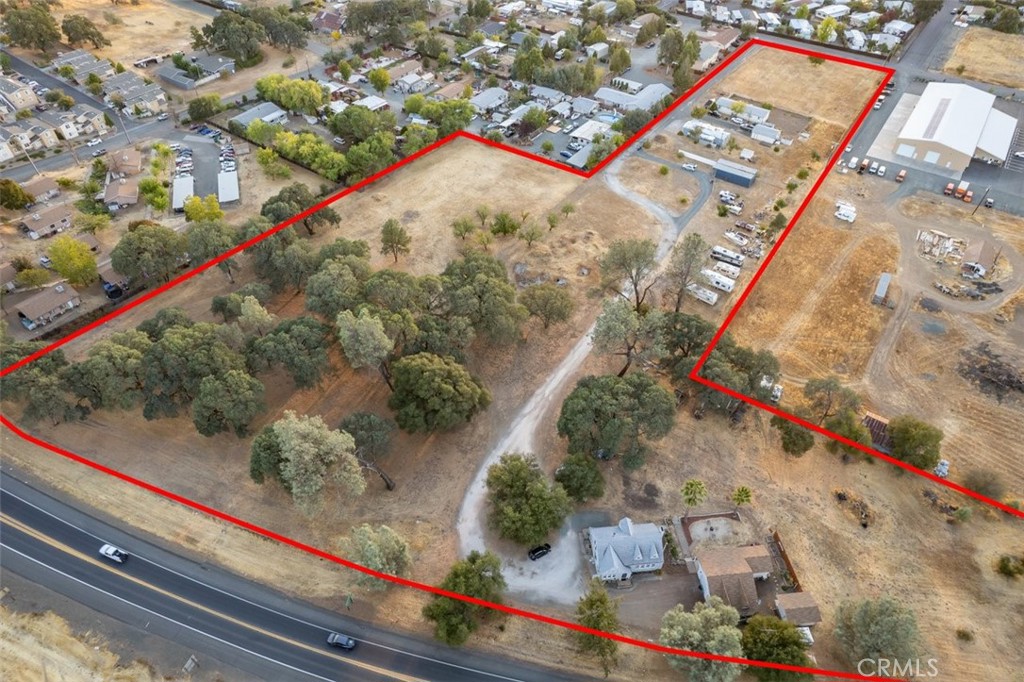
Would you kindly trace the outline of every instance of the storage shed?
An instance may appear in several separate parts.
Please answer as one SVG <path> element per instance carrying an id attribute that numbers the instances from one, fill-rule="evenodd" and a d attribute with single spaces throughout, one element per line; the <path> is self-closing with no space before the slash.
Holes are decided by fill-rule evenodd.
<path id="1" fill-rule="evenodd" d="M 884 304 L 887 296 L 887 291 L 891 281 L 891 273 L 882 273 L 872 298 L 872 303 L 878 305 Z"/>
<path id="2" fill-rule="evenodd" d="M 714 170 L 714 178 L 721 179 L 745 187 L 750 187 L 754 182 L 757 173 L 756 169 L 724 159 L 720 159 L 715 163 Z"/>

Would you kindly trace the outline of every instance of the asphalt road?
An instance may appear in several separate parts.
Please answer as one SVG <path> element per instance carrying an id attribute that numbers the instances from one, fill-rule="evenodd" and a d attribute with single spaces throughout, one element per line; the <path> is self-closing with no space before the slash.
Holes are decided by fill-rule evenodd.
<path id="1" fill-rule="evenodd" d="M 340 617 L 208 565 L 186 559 L 160 548 L 157 543 L 119 529 L 36 490 L 13 477 L 6 468 L 0 480 L 0 566 L 115 619 L 194 648 L 201 661 L 204 655 L 264 679 L 382 680 L 431 680 L 461 682 L 493 680 L 550 681 L 579 679 L 553 671 L 420 640 Z M 354 636 L 360 642 L 354 652 L 335 651 L 325 645 L 326 634 L 334 629 Z M 113 564 L 96 553 L 103 542 L 112 542 L 132 555 L 124 565 Z"/>

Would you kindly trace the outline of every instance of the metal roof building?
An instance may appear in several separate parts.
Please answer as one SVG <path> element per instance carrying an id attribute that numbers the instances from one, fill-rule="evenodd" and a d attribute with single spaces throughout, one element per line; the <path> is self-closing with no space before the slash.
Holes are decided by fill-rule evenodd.
<path id="1" fill-rule="evenodd" d="M 714 177 L 717 179 L 722 179 L 744 187 L 750 187 L 754 182 L 757 173 L 756 169 L 724 159 L 719 159 L 714 166 Z"/>
<path id="2" fill-rule="evenodd" d="M 898 155 L 958 173 L 965 169 L 973 158 L 992 158 L 1001 162 L 1006 160 L 1017 124 L 1015 118 L 994 108 L 995 95 L 963 84 L 933 82 L 928 84 L 896 139 L 894 151 Z"/>
<path id="3" fill-rule="evenodd" d="M 222 205 L 230 202 L 237 201 L 240 197 L 238 177 L 237 171 L 232 171 L 228 172 L 222 172 L 217 175 L 218 191 L 218 202 Z"/>
<path id="4" fill-rule="evenodd" d="M 194 179 L 190 174 L 189 176 L 175 178 L 172 188 L 172 207 L 175 212 L 182 212 L 184 209 L 184 204 L 187 198 L 194 194 Z"/>

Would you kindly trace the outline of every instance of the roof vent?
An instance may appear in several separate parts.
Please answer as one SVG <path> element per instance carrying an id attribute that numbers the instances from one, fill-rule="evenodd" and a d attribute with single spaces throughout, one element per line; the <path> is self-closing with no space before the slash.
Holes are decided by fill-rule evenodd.
<path id="1" fill-rule="evenodd" d="M 58 293 L 62 293 L 66 290 L 62 284 L 59 284 L 54 287 L 54 290 Z"/>

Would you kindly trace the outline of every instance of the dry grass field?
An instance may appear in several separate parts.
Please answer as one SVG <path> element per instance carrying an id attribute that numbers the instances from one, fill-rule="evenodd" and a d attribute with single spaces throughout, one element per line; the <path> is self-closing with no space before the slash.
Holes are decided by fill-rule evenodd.
<path id="1" fill-rule="evenodd" d="M 8 682 L 50 682 L 57 680 L 72 682 L 148 682 L 165 679 L 148 666 L 141 663 L 122 663 L 119 657 L 107 650 L 104 643 L 99 637 L 90 634 L 80 635 L 73 633 L 66 622 L 52 612 L 38 614 L 16 613 L 0 605 L 0 678 Z"/>
<path id="2" fill-rule="evenodd" d="M 1017 88 L 1024 87 L 1024 36 L 1002 33 L 987 28 L 971 27 L 964 31 L 943 68 L 946 73 L 961 75 L 965 78 Z M 957 70 L 962 66 L 962 74 Z"/>

